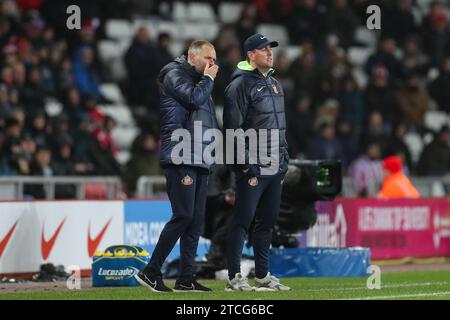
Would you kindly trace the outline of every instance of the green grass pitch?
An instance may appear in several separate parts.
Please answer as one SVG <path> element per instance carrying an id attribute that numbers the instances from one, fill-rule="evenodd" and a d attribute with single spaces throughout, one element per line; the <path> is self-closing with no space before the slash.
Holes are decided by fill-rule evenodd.
<path id="1" fill-rule="evenodd" d="M 0 293 L 0 300 L 7 299 L 56 299 L 121 300 L 125 299 L 138 300 L 217 300 L 266 300 L 296 300 L 347 299 L 441 299 L 450 300 L 450 270 L 387 272 L 381 274 L 381 289 L 367 289 L 367 278 L 286 278 L 281 281 L 291 287 L 293 291 L 285 292 L 252 292 L 248 293 L 240 292 L 235 293 L 224 292 L 225 281 L 205 280 L 201 282 L 215 290 L 210 293 L 154 293 L 143 287 L 130 287 L 86 288 L 79 290 L 69 290 L 62 289 L 54 291 L 34 292 Z"/>

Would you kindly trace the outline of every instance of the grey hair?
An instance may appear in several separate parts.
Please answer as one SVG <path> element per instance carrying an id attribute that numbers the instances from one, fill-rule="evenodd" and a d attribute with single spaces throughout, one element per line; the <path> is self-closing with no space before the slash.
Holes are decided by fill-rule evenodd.
<path id="1" fill-rule="evenodd" d="M 193 42 L 192 42 L 188 50 L 188 55 L 194 54 L 195 55 L 199 54 L 199 53 L 204 45 L 207 45 L 212 47 L 213 49 L 214 47 L 209 41 L 203 40 L 197 40 Z"/>

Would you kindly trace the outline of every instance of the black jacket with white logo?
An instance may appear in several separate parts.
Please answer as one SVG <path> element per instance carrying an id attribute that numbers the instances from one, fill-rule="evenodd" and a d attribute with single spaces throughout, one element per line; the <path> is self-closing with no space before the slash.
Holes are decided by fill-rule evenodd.
<path id="1" fill-rule="evenodd" d="M 225 91 L 225 100 L 223 120 L 224 125 L 224 129 L 236 129 L 240 128 L 245 131 L 249 129 L 255 129 L 258 133 L 258 129 L 278 129 L 279 133 L 279 169 L 286 172 L 289 158 L 287 149 L 288 147 L 286 140 L 286 122 L 284 106 L 284 93 L 282 87 L 278 81 L 272 76 L 273 70 L 271 70 L 265 78 L 257 69 L 253 69 L 247 61 L 239 63 L 238 68 L 234 73 L 231 82 L 227 87 Z M 246 165 L 236 167 L 242 169 L 251 168 L 254 174 L 258 174 L 261 165 L 259 160 L 257 166 L 249 166 L 246 158 Z M 248 157 L 249 149 L 249 144 L 246 140 L 246 157 Z M 270 151 L 270 142 L 267 150 Z"/>

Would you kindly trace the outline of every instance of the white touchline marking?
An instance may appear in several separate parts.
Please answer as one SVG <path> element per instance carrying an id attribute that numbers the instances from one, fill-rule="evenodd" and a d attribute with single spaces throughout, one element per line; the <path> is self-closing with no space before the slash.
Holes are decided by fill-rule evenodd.
<path id="1" fill-rule="evenodd" d="M 450 282 L 426 282 L 422 283 L 407 283 L 399 284 L 385 285 L 381 285 L 381 289 L 390 288 L 412 287 L 419 286 L 443 285 L 450 284 Z M 362 286 L 360 287 L 338 288 L 332 288 L 310 289 L 306 289 L 301 291 L 313 292 L 332 291 L 340 291 L 361 290 L 367 290 L 367 286 Z"/>
<path id="2" fill-rule="evenodd" d="M 358 298 L 338 299 L 339 300 L 366 300 L 387 299 L 403 298 L 420 297 L 441 296 L 445 296 L 450 295 L 450 291 L 446 291 L 446 292 L 423 293 L 417 294 L 412 294 L 394 295 L 378 296 L 366 297 Z"/>

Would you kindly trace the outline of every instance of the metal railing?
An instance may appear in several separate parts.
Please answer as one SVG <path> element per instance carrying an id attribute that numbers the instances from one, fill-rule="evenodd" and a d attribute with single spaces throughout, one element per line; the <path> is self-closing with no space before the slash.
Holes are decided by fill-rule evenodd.
<path id="1" fill-rule="evenodd" d="M 107 199 L 113 199 L 117 198 L 121 189 L 121 181 L 119 177 L 101 176 L 78 176 L 38 177 L 8 176 L 6 177 L 0 177 L 0 200 L 24 200 L 27 196 L 24 192 L 25 186 L 32 185 L 42 185 L 45 192 L 46 199 L 55 199 L 56 190 L 58 185 L 70 185 L 75 187 L 75 199 L 86 199 L 85 188 L 87 184 L 106 184 L 106 195 Z"/>
<path id="2" fill-rule="evenodd" d="M 166 182 L 166 178 L 163 176 L 142 176 L 137 180 L 136 197 L 141 198 L 158 197 L 167 195 L 165 191 Z"/>
<path id="3" fill-rule="evenodd" d="M 450 177 L 411 177 L 411 181 L 418 190 L 422 197 L 442 197 L 450 194 Z M 137 186 L 137 195 L 139 198 L 158 197 L 165 195 L 165 188 L 166 180 L 164 176 L 142 176 L 138 179 Z M 353 187 L 352 179 L 347 176 L 343 177 L 342 186 L 342 190 L 341 197 L 356 197 L 357 195 Z M 368 197 L 375 197 L 379 191 L 379 187 L 371 183 L 368 187 Z"/>
<path id="4" fill-rule="evenodd" d="M 84 177 L 77 176 L 43 177 L 7 176 L 9 177 L 0 177 L 0 200 L 25 200 L 27 195 L 23 193 L 26 185 L 42 185 L 45 192 L 46 199 L 54 199 L 58 186 L 63 185 L 73 185 L 75 189 L 74 199 L 86 199 L 86 185 L 100 183 L 106 185 L 106 199 L 117 199 L 121 190 L 121 182 L 119 177 L 90 176 Z M 411 177 L 412 182 L 418 190 L 422 197 L 442 197 L 450 194 L 450 177 Z M 166 181 L 165 176 L 141 176 L 138 180 L 137 184 L 136 195 L 138 198 L 161 197 L 167 196 L 165 191 Z M 344 177 L 341 196 L 346 197 L 357 197 L 350 177 Z M 368 189 L 369 196 L 376 196 L 378 190 L 377 186 L 371 185 Z"/>

